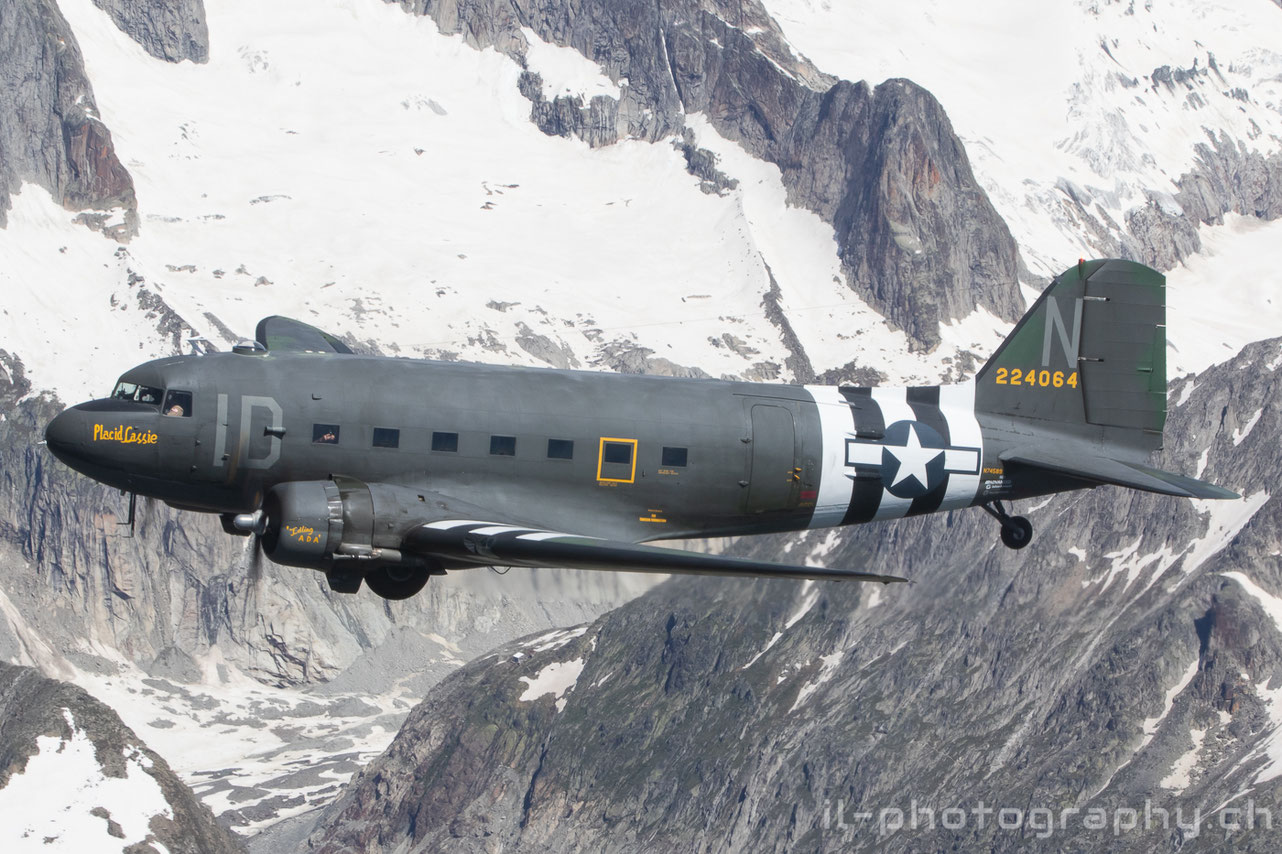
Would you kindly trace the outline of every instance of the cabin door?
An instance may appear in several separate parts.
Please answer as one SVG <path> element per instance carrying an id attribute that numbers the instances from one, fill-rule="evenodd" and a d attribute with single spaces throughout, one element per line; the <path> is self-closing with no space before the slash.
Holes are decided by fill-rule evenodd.
<path id="1" fill-rule="evenodd" d="M 791 510 L 797 507 L 800 484 L 800 473 L 796 453 L 796 440 L 793 413 L 787 406 L 759 403 L 750 403 L 752 435 L 749 445 L 751 458 L 748 491 L 745 508 L 747 513 L 760 513 Z"/>

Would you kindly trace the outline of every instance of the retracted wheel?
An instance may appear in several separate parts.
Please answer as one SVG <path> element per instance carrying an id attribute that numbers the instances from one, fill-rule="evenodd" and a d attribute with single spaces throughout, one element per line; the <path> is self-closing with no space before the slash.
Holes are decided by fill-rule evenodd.
<path id="1" fill-rule="evenodd" d="M 363 577 L 368 588 L 384 599 L 393 600 L 402 600 L 414 596 L 425 586 L 431 575 L 429 568 L 425 566 L 383 566 L 372 570 Z"/>
<path id="2" fill-rule="evenodd" d="M 1021 549 L 1028 545 L 1032 537 L 1032 524 L 1026 517 L 1008 517 L 1002 522 L 1001 533 L 1001 539 L 1004 545 L 1015 550 Z"/>

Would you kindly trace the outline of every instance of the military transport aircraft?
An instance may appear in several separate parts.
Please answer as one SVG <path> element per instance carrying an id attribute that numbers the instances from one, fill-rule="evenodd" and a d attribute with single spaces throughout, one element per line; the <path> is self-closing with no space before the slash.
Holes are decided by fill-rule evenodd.
<path id="1" fill-rule="evenodd" d="M 1000 521 L 1002 542 L 1016 550 L 1030 543 L 1031 524 L 1007 512 L 1003 502 L 1107 484 L 1190 498 L 1237 498 L 1226 489 L 1147 466 L 1149 453 L 1161 447 L 1166 411 L 1164 276 L 1132 261 L 1082 261 L 1056 278 L 972 381 L 956 385 L 903 388 L 820 387 L 683 379 L 360 356 L 330 334 L 287 318 L 269 317 L 233 352 L 156 359 L 124 373 L 110 397 L 73 406 L 47 425 L 47 447 L 67 465 L 106 484 L 189 510 L 218 513 L 228 533 L 254 536 L 273 562 L 324 571 L 333 590 L 355 593 L 364 581 L 377 595 L 398 600 L 418 593 L 432 574 L 474 566 L 531 566 L 893 582 L 905 579 L 844 569 L 788 565 L 642 545 L 642 541 L 788 531 L 882 520 L 978 505 Z"/>

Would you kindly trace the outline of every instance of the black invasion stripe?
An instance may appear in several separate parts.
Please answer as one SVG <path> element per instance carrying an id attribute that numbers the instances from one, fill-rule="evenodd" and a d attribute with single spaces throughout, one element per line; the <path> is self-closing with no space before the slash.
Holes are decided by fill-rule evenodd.
<path id="1" fill-rule="evenodd" d="M 884 494 L 884 489 L 880 475 L 880 468 L 876 466 L 847 467 L 848 474 L 855 474 L 851 502 L 841 524 L 848 525 L 870 521 L 875 517 Z M 884 435 L 885 421 L 880 406 L 871 398 L 871 388 L 850 387 L 839 389 L 841 393 L 851 405 L 856 431 L 863 435 Z"/>
<path id="2" fill-rule="evenodd" d="M 946 446 L 951 445 L 951 440 L 949 426 L 940 408 L 940 391 L 938 386 L 909 388 L 906 395 L 907 401 L 913 411 L 916 420 L 929 426 L 938 432 L 943 439 Z M 921 515 L 938 510 L 946 494 L 950 475 L 946 472 L 942 481 L 934 490 L 913 500 L 911 507 L 906 515 Z"/>

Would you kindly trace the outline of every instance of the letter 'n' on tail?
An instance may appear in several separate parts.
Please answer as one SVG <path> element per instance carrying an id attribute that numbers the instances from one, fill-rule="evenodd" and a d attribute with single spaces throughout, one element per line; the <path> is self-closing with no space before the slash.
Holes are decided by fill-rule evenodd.
<path id="1" fill-rule="evenodd" d="M 1172 495 L 1202 498 L 1237 498 L 1236 493 L 1190 478 L 1146 466 L 1147 454 L 1161 448 L 1166 415 L 1166 357 L 1165 276 L 1149 267 L 1126 260 L 1081 261 L 1055 278 L 976 377 L 976 414 L 1000 444 L 999 457 L 1008 466 L 1066 475 L 1090 484 L 1107 483 Z"/>

